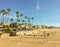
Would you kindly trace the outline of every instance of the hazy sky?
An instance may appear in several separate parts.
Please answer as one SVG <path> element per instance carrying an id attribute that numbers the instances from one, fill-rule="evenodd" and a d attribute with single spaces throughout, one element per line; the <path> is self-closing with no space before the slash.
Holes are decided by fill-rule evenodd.
<path id="1" fill-rule="evenodd" d="M 0 9 L 7 9 L 7 8 L 11 8 L 11 13 L 10 13 L 10 17 L 15 17 L 15 13 L 16 11 L 19 11 L 19 12 L 24 14 L 24 16 L 32 17 L 33 16 L 34 17 L 34 24 L 42 24 L 43 25 L 43 24 L 48 24 L 48 25 L 60 25 L 60 0 L 0 0 Z M 0 16 L 1 17 L 1 16 Z M 2 18 L 1 19 L 2 19 Z M 14 19 L 15 19 L 15 18 Z"/>

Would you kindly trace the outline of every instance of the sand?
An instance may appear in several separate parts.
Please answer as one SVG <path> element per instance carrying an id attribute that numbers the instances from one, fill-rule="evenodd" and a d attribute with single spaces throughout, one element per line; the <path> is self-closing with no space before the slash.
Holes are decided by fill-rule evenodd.
<path id="1" fill-rule="evenodd" d="M 8 36 L 8 34 L 5 34 L 7 36 L 3 37 L 5 35 L 1 36 L 1 38 L 0 38 L 0 47 L 60 47 L 60 29 L 35 29 L 35 30 L 31 30 L 31 31 L 20 31 L 20 32 L 17 32 L 18 35 L 14 37 L 14 36 L 11 37 L 11 36 Z M 49 34 L 49 36 L 47 36 L 46 34 Z M 34 35 L 36 35 L 34 36 Z M 34 35 L 33 34 L 34 34 Z M 45 35 L 44 34 L 45 34 Z"/>

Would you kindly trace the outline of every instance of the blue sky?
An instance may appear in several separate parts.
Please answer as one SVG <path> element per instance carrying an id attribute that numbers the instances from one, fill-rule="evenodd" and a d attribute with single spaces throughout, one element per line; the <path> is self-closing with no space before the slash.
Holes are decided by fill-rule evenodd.
<path id="1" fill-rule="evenodd" d="M 38 24 L 42 25 L 40 24 L 44 25 L 42 24 L 47 25 L 55 25 L 59 26 L 60 24 L 60 0 L 0 0 L 0 9 L 4 9 L 11 8 L 10 17 L 14 17 L 12 18 L 16 19 L 15 16 L 15 12 L 18 11 L 19 11 L 19 12 L 24 14 L 24 16 L 32 17 L 33 15 L 34 19 L 34 24 Z M 0 19 L 3 19 L 1 17 L 0 15 Z"/>

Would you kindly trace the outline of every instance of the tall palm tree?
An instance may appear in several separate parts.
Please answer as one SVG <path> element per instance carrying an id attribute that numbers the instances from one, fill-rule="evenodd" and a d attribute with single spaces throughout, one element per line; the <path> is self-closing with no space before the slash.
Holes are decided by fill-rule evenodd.
<path id="1" fill-rule="evenodd" d="M 5 16 L 5 10 L 3 9 L 2 8 L 1 13 L 3 16 L 3 22 L 5 22 L 4 18 Z"/>
<path id="2" fill-rule="evenodd" d="M 30 30 L 30 18 L 28 16 L 28 27 Z"/>
<path id="3" fill-rule="evenodd" d="M 8 18 L 8 22 L 9 20 L 9 14 L 11 10 L 9 7 L 7 10 Z"/>
<path id="4" fill-rule="evenodd" d="M 0 15 L 2 13 L 0 9 Z"/>
<path id="5" fill-rule="evenodd" d="M 7 22 L 6 18 L 7 19 L 6 17 L 8 13 L 6 12 L 8 11 L 3 12 L 5 13 L 5 22 Z"/>
<path id="6" fill-rule="evenodd" d="M 10 19 L 11 23 L 13 23 L 13 18 Z"/>
<path id="7" fill-rule="evenodd" d="M 16 11 L 17 23 L 18 25 L 19 15 L 19 11 Z"/>
<path id="8" fill-rule="evenodd" d="M 32 19 L 32 24 L 33 26 L 33 21 L 34 17 L 30 18 Z"/>
<path id="9" fill-rule="evenodd" d="M 16 20 L 18 21 L 18 24 L 20 24 L 20 20 Z"/>
<path id="10" fill-rule="evenodd" d="M 30 18 L 28 16 L 28 24 L 30 24 Z"/>
<path id="11" fill-rule="evenodd" d="M 20 14 L 21 18 L 21 22 L 22 24 L 22 20 L 23 14 Z"/>
<path id="12" fill-rule="evenodd" d="M 13 23 L 14 19 L 12 18 L 9 20 L 11 21 L 10 26 L 11 27 L 13 28 Z"/>
<path id="13" fill-rule="evenodd" d="M 25 20 L 22 20 L 23 25 L 25 22 Z"/>
<path id="14" fill-rule="evenodd" d="M 0 11 L 0 15 L 2 13 L 1 9 Z"/>
<path id="15" fill-rule="evenodd" d="M 27 23 L 27 21 L 26 21 L 28 17 L 26 15 L 25 18 L 25 23 Z"/>

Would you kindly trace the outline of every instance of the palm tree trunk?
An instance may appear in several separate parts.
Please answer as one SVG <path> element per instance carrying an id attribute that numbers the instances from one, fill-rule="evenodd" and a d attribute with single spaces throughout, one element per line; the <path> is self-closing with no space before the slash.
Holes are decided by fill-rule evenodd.
<path id="1" fill-rule="evenodd" d="M 32 21 L 32 26 L 33 24 L 33 19 Z"/>
<path id="2" fill-rule="evenodd" d="M 18 16 L 17 18 L 17 25 L 18 23 Z"/>
<path id="3" fill-rule="evenodd" d="M 5 17 L 5 23 L 6 21 L 6 15 Z"/>
<path id="4" fill-rule="evenodd" d="M 21 24 L 22 22 L 22 16 L 21 18 Z"/>
<path id="5" fill-rule="evenodd" d="M 6 22 L 9 22 L 9 13 L 8 16 L 8 21 Z"/>
<path id="6" fill-rule="evenodd" d="M 25 22 L 26 24 L 26 20 L 25 18 Z"/>
<path id="7" fill-rule="evenodd" d="M 4 18 L 4 14 L 3 17 L 3 24 L 5 22 Z"/>

